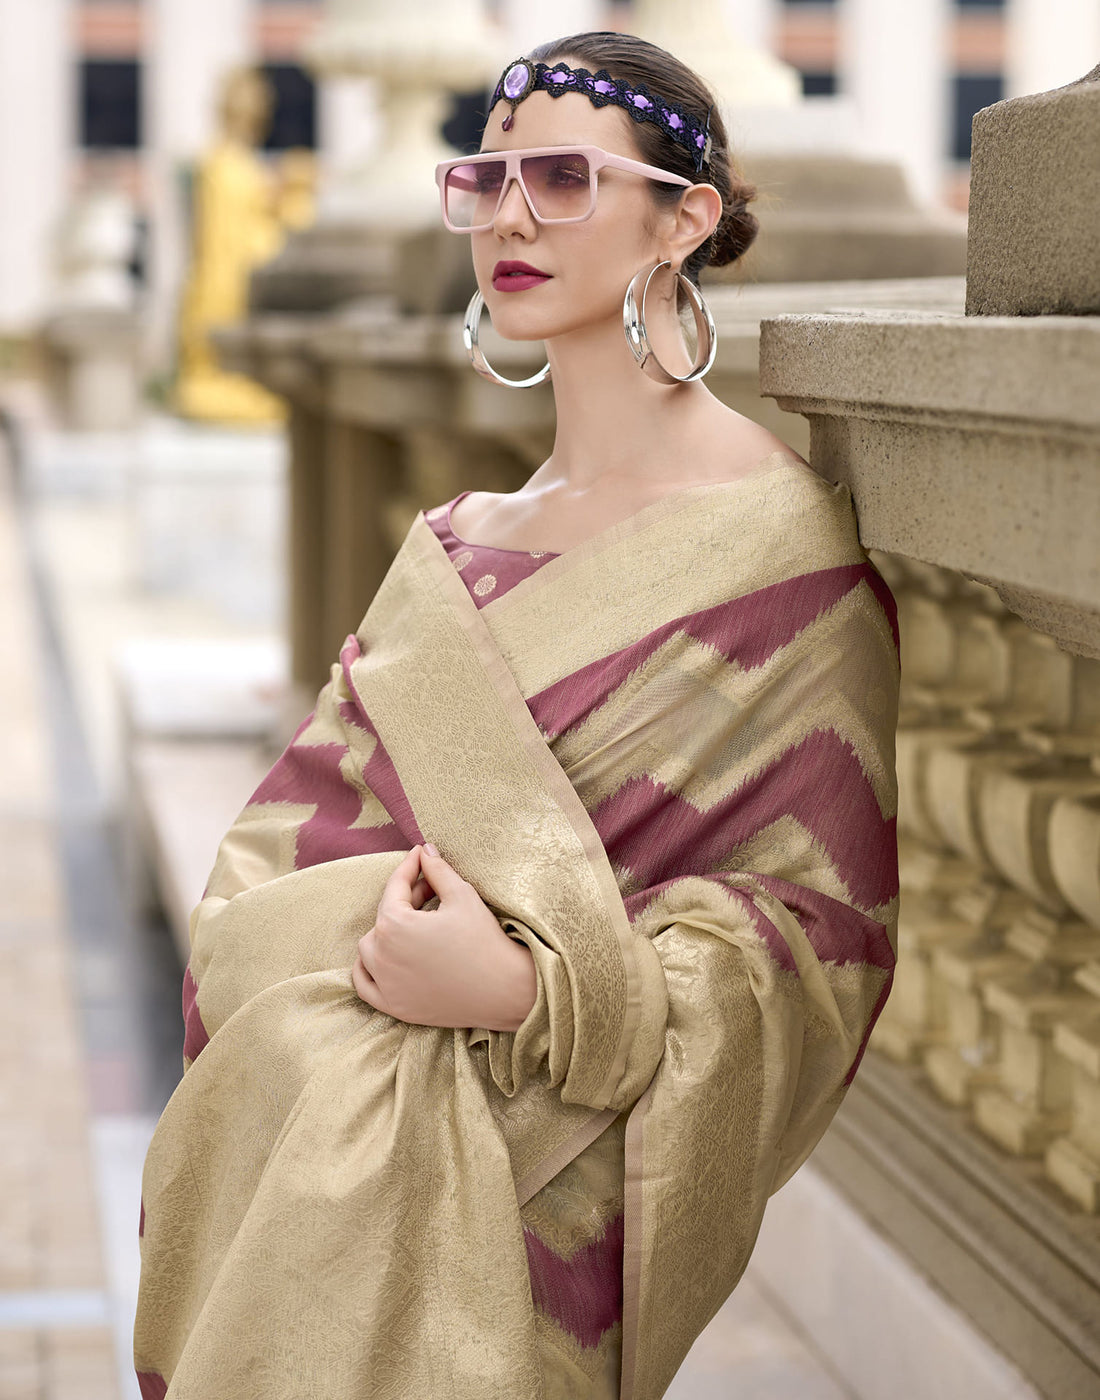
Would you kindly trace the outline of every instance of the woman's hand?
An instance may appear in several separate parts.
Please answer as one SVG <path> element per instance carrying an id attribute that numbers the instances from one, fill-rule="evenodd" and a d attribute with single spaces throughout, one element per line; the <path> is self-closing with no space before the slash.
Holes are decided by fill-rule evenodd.
<path id="1" fill-rule="evenodd" d="M 534 960 L 528 948 L 509 937 L 475 890 L 430 846 L 415 846 L 389 876 L 380 899 L 373 927 L 359 940 L 357 959 L 351 973 L 356 992 L 369 1005 L 407 1023 L 435 1026 L 516 1031 L 535 1003 L 537 987 Z M 434 892 L 440 898 L 439 908 L 428 912 L 421 908 Z"/>

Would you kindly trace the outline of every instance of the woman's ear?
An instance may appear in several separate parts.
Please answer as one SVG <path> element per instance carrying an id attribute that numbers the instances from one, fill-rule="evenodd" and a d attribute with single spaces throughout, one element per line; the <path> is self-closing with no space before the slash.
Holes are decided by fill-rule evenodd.
<path id="1" fill-rule="evenodd" d="M 692 186 L 686 190 L 679 207 L 676 231 L 676 235 L 692 242 L 692 248 L 697 247 L 709 237 L 717 227 L 722 215 L 722 196 L 714 185 L 704 182 Z"/>

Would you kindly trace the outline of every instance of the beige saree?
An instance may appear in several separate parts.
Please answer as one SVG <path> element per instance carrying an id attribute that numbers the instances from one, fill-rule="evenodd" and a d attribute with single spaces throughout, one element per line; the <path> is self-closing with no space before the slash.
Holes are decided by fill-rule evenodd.
<path id="1" fill-rule="evenodd" d="M 192 1400 L 564 1400 L 564 1396 L 656 1400 L 746 1268 L 768 1197 L 805 1161 L 841 1103 L 890 988 L 896 943 L 895 730 L 898 666 L 894 602 L 858 543 L 849 492 L 780 454 L 778 467 L 750 478 L 677 490 L 479 605 L 422 513 L 307 720 L 223 840 L 205 895 L 192 915 L 184 1076 L 155 1131 L 143 1177 L 142 1272 L 134 1351 L 144 1395 Z M 411 844 L 431 840 L 536 959 L 537 1003 L 516 1033 L 406 1025 L 358 1000 L 349 971 L 386 879 Z"/>

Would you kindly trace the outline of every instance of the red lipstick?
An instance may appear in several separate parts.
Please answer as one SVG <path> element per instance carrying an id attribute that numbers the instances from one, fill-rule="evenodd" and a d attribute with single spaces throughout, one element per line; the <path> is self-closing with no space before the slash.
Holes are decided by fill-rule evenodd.
<path id="1" fill-rule="evenodd" d="M 550 275 L 522 261 L 510 260 L 501 260 L 493 268 L 492 281 L 494 289 L 500 291 L 518 291 L 539 285 L 549 279 Z"/>

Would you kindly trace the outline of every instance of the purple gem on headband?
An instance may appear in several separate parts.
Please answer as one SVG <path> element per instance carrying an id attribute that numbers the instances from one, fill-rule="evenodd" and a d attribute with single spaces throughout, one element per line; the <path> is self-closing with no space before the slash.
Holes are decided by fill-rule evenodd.
<path id="1" fill-rule="evenodd" d="M 530 69 L 524 63 L 517 63 L 510 68 L 503 81 L 503 90 L 505 98 L 514 99 L 520 95 L 530 80 Z"/>

